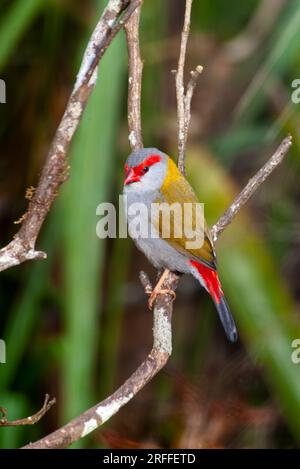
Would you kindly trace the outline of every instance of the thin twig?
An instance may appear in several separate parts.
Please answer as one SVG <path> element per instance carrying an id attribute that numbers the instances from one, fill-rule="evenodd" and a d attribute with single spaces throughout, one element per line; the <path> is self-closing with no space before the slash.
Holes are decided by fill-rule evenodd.
<path id="1" fill-rule="evenodd" d="M 191 77 L 188 83 L 186 92 L 185 94 L 184 81 L 184 72 L 186 57 L 187 45 L 189 34 L 191 18 L 191 12 L 193 0 L 186 0 L 185 9 L 184 23 L 181 37 L 180 50 L 178 62 L 178 66 L 175 79 L 177 103 L 178 129 L 178 167 L 182 174 L 185 175 L 185 149 L 191 117 L 191 102 L 198 79 L 203 70 L 202 66 L 198 65 L 194 71 L 191 71 Z M 179 280 L 179 276 L 174 276 L 174 285 L 176 289 Z M 161 277 L 166 275 L 166 271 L 165 269 Z M 170 300 L 170 307 L 172 307 L 172 303 Z M 154 304 L 156 308 L 156 300 Z"/>
<path id="2" fill-rule="evenodd" d="M 2 418 L 0 418 L 0 427 L 3 426 L 13 426 L 32 425 L 38 422 L 48 411 L 56 402 L 56 399 L 54 398 L 50 400 L 50 396 L 46 393 L 45 399 L 43 405 L 41 409 L 31 416 L 21 419 L 10 421 L 7 418 L 7 411 L 4 407 L 0 407 L 0 413 L 2 413 Z"/>
<path id="3" fill-rule="evenodd" d="M 126 37 L 128 46 L 128 117 L 129 139 L 130 145 L 132 150 L 138 150 L 143 147 L 141 117 L 141 102 L 142 80 L 143 63 L 141 59 L 139 37 L 139 27 L 142 3 L 136 10 L 128 22 L 125 26 Z"/>
<path id="4" fill-rule="evenodd" d="M 78 75 L 77 80 L 50 148 L 38 185 L 30 202 L 26 214 L 22 217 L 23 222 L 19 231 L 8 245 L 0 250 L 0 271 L 4 270 L 28 260 L 45 258 L 47 254 L 35 250 L 36 241 L 43 223 L 58 193 L 59 187 L 68 177 L 69 169 L 67 161 L 67 154 L 71 141 L 78 126 L 90 95 L 95 85 L 97 77 L 97 66 L 105 51 L 114 37 L 129 19 L 136 8 L 140 5 L 142 0 L 132 0 L 129 4 L 129 0 L 110 0 L 100 19 L 88 44 Z M 124 15 L 120 16 L 124 10 Z"/>
<path id="5" fill-rule="evenodd" d="M 185 98 L 184 75 L 185 64 L 187 45 L 190 28 L 191 12 L 193 0 L 186 0 L 185 12 L 183 30 L 182 29 L 178 66 L 176 74 L 176 90 L 177 106 L 178 128 L 178 166 L 182 174 L 185 174 L 185 146 L 187 138 L 185 119 Z"/>
<path id="6" fill-rule="evenodd" d="M 185 147 L 188 135 L 189 128 L 191 117 L 191 103 L 195 88 L 197 84 L 199 77 L 203 71 L 203 66 L 198 65 L 195 70 L 190 71 L 191 77 L 188 83 L 186 93 L 184 99 L 185 112 L 184 131 L 184 142 L 183 165 L 185 171 Z"/>
<path id="7" fill-rule="evenodd" d="M 152 283 L 151 282 L 147 273 L 143 271 L 140 271 L 139 274 L 139 278 L 142 285 L 146 294 L 146 295 L 150 295 L 152 293 L 153 289 Z"/>
<path id="8" fill-rule="evenodd" d="M 214 242 L 218 239 L 218 237 L 231 222 L 236 215 L 254 193 L 281 162 L 287 153 L 292 144 L 292 137 L 288 135 L 281 143 L 275 152 L 265 164 L 249 181 L 245 187 L 236 198 L 230 206 L 211 229 L 212 238 Z"/>

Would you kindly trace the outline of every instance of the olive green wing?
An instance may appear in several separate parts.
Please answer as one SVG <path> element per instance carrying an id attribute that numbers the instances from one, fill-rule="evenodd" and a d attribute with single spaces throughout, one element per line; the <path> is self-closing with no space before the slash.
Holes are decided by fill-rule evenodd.
<path id="1" fill-rule="evenodd" d="M 154 216 L 151 216 L 151 221 L 160 236 L 167 241 L 177 250 L 189 258 L 206 265 L 211 268 L 216 269 L 216 257 L 208 227 L 204 219 L 203 213 L 203 222 L 197 228 L 196 217 L 196 210 L 202 209 L 196 196 L 191 186 L 182 175 L 162 187 L 161 196 L 155 201 L 158 208 Z M 191 240 L 191 236 L 186 235 L 187 229 L 186 220 L 189 220 L 188 224 L 193 231 L 197 230 L 197 234 L 201 242 L 194 247 L 189 247 Z M 185 219 L 184 212 L 188 206 L 187 218 Z"/>

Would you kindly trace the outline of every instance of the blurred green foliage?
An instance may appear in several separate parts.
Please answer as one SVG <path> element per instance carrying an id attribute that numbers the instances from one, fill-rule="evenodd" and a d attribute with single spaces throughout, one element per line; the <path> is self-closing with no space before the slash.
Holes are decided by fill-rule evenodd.
<path id="1" fill-rule="evenodd" d="M 300 37 L 299 25 L 300 17 L 300 6 L 298 0 L 293 0 L 288 2 L 279 22 L 271 37 L 264 57 L 260 57 L 261 62 L 253 77 L 250 85 L 240 101 L 237 111 L 236 119 L 240 122 L 251 122 L 264 108 L 267 97 L 277 80 L 283 80 L 284 85 L 290 88 L 289 81 L 286 79 L 289 72 L 295 73 L 299 65 L 299 56 L 298 52 Z M 289 88 L 288 92 L 291 92 Z"/>
<path id="2" fill-rule="evenodd" d="M 300 439 L 300 425 L 298 417 L 300 410 L 300 382 L 296 367 L 291 360 L 291 343 L 295 337 L 300 337 L 300 321 L 296 321 L 296 312 L 291 298 L 285 285 L 279 275 L 277 267 L 272 258 L 267 247 L 260 238 L 249 214 L 244 210 L 244 214 L 239 214 L 236 220 L 220 238 L 220 249 L 217 251 L 224 288 L 228 295 L 243 339 L 247 343 L 255 361 L 260 365 L 264 365 L 265 373 L 275 389 L 298 439 Z M 188 167 L 190 179 L 200 198 L 206 200 L 206 217 L 212 222 L 217 218 L 216 207 L 224 212 L 237 193 L 233 190 L 231 180 L 226 184 L 227 177 L 225 172 L 215 164 L 215 159 L 206 155 L 200 148 L 188 157 Z M 211 175 L 208 179 L 207 174 Z"/>
<path id="3" fill-rule="evenodd" d="M 241 2 L 238 0 L 231 0 L 230 5 L 230 14 L 228 14 L 229 5 L 227 0 L 216 0 L 214 1 L 206 0 L 195 1 L 193 5 L 193 26 L 196 31 L 203 30 L 208 32 L 212 31 L 223 39 L 227 39 L 240 32 L 246 25 L 253 13 L 255 7 L 259 4 L 259 0 L 249 0 L 246 2 Z"/>

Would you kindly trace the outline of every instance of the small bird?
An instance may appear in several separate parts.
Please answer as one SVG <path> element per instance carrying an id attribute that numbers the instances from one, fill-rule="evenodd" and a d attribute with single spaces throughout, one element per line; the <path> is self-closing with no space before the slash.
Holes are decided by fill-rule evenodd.
<path id="1" fill-rule="evenodd" d="M 150 217 L 152 203 L 161 204 L 166 203 L 170 205 L 176 203 L 183 207 L 186 202 L 195 207 L 199 202 L 192 188 L 186 178 L 181 174 L 173 160 L 166 154 L 155 148 L 144 148 L 130 154 L 125 165 L 125 175 L 123 195 L 125 195 L 126 205 L 125 209 L 128 225 L 128 231 L 137 246 L 157 269 L 166 269 L 174 272 L 192 274 L 208 292 L 213 300 L 228 339 L 232 342 L 237 341 L 237 331 L 234 320 L 231 314 L 223 293 L 216 266 L 216 256 L 207 223 L 202 224 L 203 242 L 200 247 L 187 249 L 187 237 L 183 229 L 181 237 L 177 237 L 173 234 L 176 229 L 176 223 L 182 223 L 182 216 L 180 220 L 174 214 L 170 219 L 173 225 L 168 236 L 162 237 L 161 216 Z M 130 209 L 135 203 L 142 203 L 149 210 L 140 214 L 141 223 L 147 224 L 149 230 L 149 236 L 136 235 L 131 225 L 134 217 L 133 213 Z M 160 279 L 150 297 L 149 305 L 152 307 L 155 297 L 166 290 L 160 289 L 165 278 Z M 192 218 L 194 223 L 194 211 L 192 211 Z"/>

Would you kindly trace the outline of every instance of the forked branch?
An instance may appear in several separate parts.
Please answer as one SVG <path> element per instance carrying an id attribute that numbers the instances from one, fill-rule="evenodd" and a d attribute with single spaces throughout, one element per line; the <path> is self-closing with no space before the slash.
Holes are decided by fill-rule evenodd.
<path id="1" fill-rule="evenodd" d="M 189 35 L 191 19 L 191 13 L 193 0 L 186 0 L 186 4 L 185 11 L 183 28 L 181 36 L 180 50 L 177 69 L 175 78 L 176 86 L 177 111 L 178 127 L 178 167 L 182 174 L 185 175 L 185 150 L 188 134 L 191 116 L 191 103 L 194 91 L 199 77 L 203 70 L 202 65 L 197 65 L 196 69 L 190 72 L 191 76 L 185 92 L 184 77 L 185 65 L 188 39 Z"/>
<path id="2" fill-rule="evenodd" d="M 7 410 L 0 406 L 0 413 L 2 413 L 2 417 L 0 419 L 0 426 L 15 426 L 32 425 L 38 422 L 48 411 L 56 402 L 55 398 L 50 400 L 50 395 L 46 394 L 42 408 L 38 410 L 35 414 L 21 419 L 13 420 L 8 420 L 7 414 Z"/>

